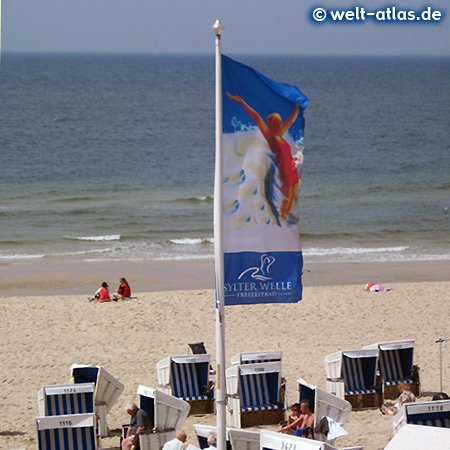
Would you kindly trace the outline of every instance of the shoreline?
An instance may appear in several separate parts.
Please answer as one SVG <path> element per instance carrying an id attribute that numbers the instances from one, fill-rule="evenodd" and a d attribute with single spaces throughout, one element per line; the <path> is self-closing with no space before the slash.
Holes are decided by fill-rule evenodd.
<path id="1" fill-rule="evenodd" d="M 108 284 L 112 293 L 117 287 L 119 278 L 123 276 L 130 282 L 133 292 L 152 292 L 206 289 L 214 289 L 214 259 L 182 260 L 161 261 L 153 260 L 139 261 L 63 262 L 38 262 L 0 265 L 0 284 L 2 288 L 2 295 L 7 296 L 79 295 L 91 296 L 105 280 Z M 304 262 L 303 287 L 347 285 L 351 284 L 364 286 L 367 282 L 376 282 L 382 284 L 387 288 L 389 283 L 428 282 L 441 282 L 450 281 L 450 274 L 448 269 L 449 260 L 427 261 L 352 262 Z"/>

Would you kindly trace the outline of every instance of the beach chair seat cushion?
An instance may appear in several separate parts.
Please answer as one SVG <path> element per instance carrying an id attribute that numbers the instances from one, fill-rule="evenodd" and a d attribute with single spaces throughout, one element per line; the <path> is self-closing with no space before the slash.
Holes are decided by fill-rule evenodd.
<path id="1" fill-rule="evenodd" d="M 283 407 L 283 405 L 265 404 L 267 405 L 263 405 L 251 406 L 241 408 L 241 411 L 246 412 L 256 411 L 269 410 L 273 410 L 278 409 Z"/>
<path id="2" fill-rule="evenodd" d="M 202 400 L 206 400 L 210 399 L 210 397 L 203 395 L 196 395 L 198 396 L 193 396 L 177 397 L 185 401 Z"/>
<path id="3" fill-rule="evenodd" d="M 363 390 L 359 390 L 345 391 L 345 395 L 353 395 L 370 394 L 374 394 L 378 392 L 381 392 L 381 390 L 373 389 L 361 389 Z"/>

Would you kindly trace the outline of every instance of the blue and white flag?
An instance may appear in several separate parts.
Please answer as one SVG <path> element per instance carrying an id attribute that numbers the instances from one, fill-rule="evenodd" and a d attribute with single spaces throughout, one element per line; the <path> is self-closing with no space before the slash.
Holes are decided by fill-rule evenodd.
<path id="1" fill-rule="evenodd" d="M 296 87 L 272 81 L 253 69 L 222 55 L 222 81 L 223 125 L 222 142 L 224 177 L 223 183 L 224 215 L 224 285 L 225 305 L 261 303 L 277 303 L 296 302 L 302 299 L 302 287 L 301 278 L 303 261 L 298 227 L 299 215 L 298 199 L 301 176 L 304 123 L 303 111 L 309 100 Z"/>

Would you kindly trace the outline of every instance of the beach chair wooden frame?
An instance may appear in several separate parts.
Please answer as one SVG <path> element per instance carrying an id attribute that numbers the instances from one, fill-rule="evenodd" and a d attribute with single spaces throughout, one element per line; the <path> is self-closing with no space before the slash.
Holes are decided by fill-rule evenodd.
<path id="1" fill-rule="evenodd" d="M 325 364 L 327 376 L 327 391 L 330 393 L 346 400 L 351 404 L 353 409 L 359 409 L 382 406 L 384 397 L 383 394 L 383 387 L 381 377 L 377 376 L 378 349 L 364 349 L 359 350 L 341 351 L 325 356 Z"/>
<path id="2" fill-rule="evenodd" d="M 35 419 L 35 426 L 37 438 L 37 450 L 97 450 L 100 446 L 100 438 L 96 432 L 96 417 L 94 413 L 86 414 L 64 415 L 41 417 Z"/>
<path id="3" fill-rule="evenodd" d="M 281 362 L 273 362 L 267 363 L 236 365 L 231 367 L 226 370 L 227 387 L 227 424 L 232 427 L 241 428 L 254 426 L 275 424 L 285 420 L 285 405 L 281 400 Z"/>
<path id="4" fill-rule="evenodd" d="M 406 403 L 402 405 L 397 414 L 393 416 L 393 423 L 394 433 L 397 433 L 403 426 L 407 424 L 438 427 L 445 428 L 450 428 L 450 400 L 440 400 L 438 401 L 422 402 Z"/>
<path id="5" fill-rule="evenodd" d="M 234 355 L 231 359 L 231 365 L 253 364 L 257 363 L 274 362 L 278 362 L 282 363 L 282 351 L 265 351 L 263 352 L 244 352 Z"/>
<path id="6" fill-rule="evenodd" d="M 95 394 L 94 398 L 95 404 L 95 411 L 99 418 L 99 424 L 101 436 L 104 437 L 108 435 L 109 431 L 107 423 L 107 415 L 120 396 L 124 389 L 124 385 L 119 380 L 114 377 L 101 366 L 75 364 L 71 366 L 71 379 L 74 384 L 90 382 L 95 383 Z"/>
<path id="7" fill-rule="evenodd" d="M 156 366 L 159 386 L 159 390 L 188 402 L 191 408 L 190 414 L 204 414 L 214 412 L 214 392 L 211 388 L 211 384 L 209 380 L 210 354 L 199 354 L 195 355 L 171 356 L 159 361 Z"/>
<path id="8" fill-rule="evenodd" d="M 403 382 L 409 385 L 411 391 L 417 397 L 421 395 L 420 386 L 419 368 L 413 364 L 414 340 L 406 340 L 402 341 L 395 341 L 391 342 L 375 343 L 364 347 L 364 349 L 378 349 L 379 353 L 378 364 L 378 369 L 383 379 L 384 391 L 384 399 L 395 399 L 399 396 L 398 385 Z"/>
<path id="9" fill-rule="evenodd" d="M 314 429 L 318 426 L 323 417 L 328 417 L 337 423 L 342 426 L 345 422 L 352 409 L 352 405 L 347 401 L 334 395 L 329 393 L 322 389 L 309 384 L 304 380 L 300 378 L 297 382 L 298 384 L 299 398 L 299 402 L 305 399 L 309 400 L 312 406 L 314 413 Z M 314 439 L 319 441 L 326 442 L 333 444 L 333 440 L 329 441 L 326 435 L 315 430 L 314 433 Z"/>

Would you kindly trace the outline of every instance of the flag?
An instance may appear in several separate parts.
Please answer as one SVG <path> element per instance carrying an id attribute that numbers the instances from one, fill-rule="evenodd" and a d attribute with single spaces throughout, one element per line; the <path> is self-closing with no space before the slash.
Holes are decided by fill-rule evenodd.
<path id="1" fill-rule="evenodd" d="M 303 112 L 308 102 L 307 97 L 296 87 L 271 80 L 255 70 L 223 55 L 222 60 L 222 93 L 223 210 L 224 284 L 225 305 L 263 303 L 292 303 L 302 299 L 302 286 L 301 279 L 303 260 L 298 226 L 299 216 L 298 198 L 301 176 L 304 123 Z"/>

